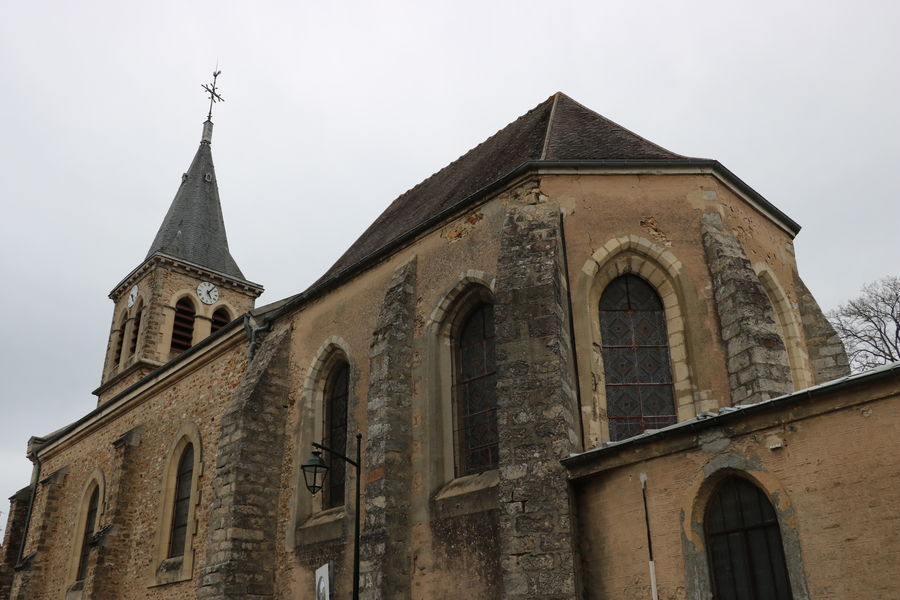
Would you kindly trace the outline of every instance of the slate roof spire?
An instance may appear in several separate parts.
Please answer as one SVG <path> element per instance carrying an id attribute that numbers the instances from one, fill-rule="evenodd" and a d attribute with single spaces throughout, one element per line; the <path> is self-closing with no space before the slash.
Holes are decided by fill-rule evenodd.
<path id="1" fill-rule="evenodd" d="M 230 254 L 226 234 L 211 151 L 212 121 L 208 119 L 204 123 L 200 146 L 188 170 L 184 173 L 178 190 L 147 254 L 147 259 L 156 254 L 162 254 L 222 273 L 241 280 L 246 279 Z"/>

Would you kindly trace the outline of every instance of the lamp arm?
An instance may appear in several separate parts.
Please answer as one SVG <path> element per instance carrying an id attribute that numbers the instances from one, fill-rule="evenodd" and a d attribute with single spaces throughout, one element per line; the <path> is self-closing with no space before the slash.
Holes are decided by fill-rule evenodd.
<path id="1" fill-rule="evenodd" d="M 321 450 L 323 450 L 336 457 L 341 459 L 355 467 L 359 471 L 359 463 L 356 461 L 351 459 L 346 456 L 319 443 L 313 442 L 312 446 Z M 359 439 L 361 438 L 361 434 L 357 434 L 357 439 L 359 444 Z"/>

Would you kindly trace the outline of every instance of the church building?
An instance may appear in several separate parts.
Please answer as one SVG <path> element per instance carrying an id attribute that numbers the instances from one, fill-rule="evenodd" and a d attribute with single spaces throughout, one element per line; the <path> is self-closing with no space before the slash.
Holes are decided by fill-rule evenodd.
<path id="1" fill-rule="evenodd" d="M 243 274 L 229 249 L 212 156 L 213 121 L 204 122 L 200 144 L 144 260 L 112 288 L 111 327 L 95 409 L 58 431 L 28 440 L 32 482 L 13 496 L 0 557 L 0 600 L 350 599 L 384 600 L 891 599 L 899 598 L 900 432 L 900 363 L 851 376 L 843 347 L 798 273 L 793 244 L 800 226 L 716 160 L 686 157 L 660 147 L 558 92 L 397 198 L 318 281 L 296 295 L 257 308 L 263 287 Z M 328 467 L 324 479 L 313 479 L 313 468 Z"/>

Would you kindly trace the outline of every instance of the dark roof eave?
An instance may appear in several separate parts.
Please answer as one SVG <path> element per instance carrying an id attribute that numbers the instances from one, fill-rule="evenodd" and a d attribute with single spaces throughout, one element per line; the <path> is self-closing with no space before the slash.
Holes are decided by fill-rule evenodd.
<path id="1" fill-rule="evenodd" d="M 551 168 L 642 168 L 646 169 L 683 168 L 702 168 L 714 170 L 726 180 L 761 206 L 795 235 L 800 231 L 800 226 L 715 159 L 690 158 L 671 159 L 615 159 L 593 160 L 532 160 L 524 162 L 515 169 L 467 197 L 444 209 L 357 262 L 319 282 L 285 302 L 270 318 L 275 319 L 330 291 L 406 244 L 419 235 L 506 185 L 530 171 Z"/>
<path id="2" fill-rule="evenodd" d="M 591 462 L 599 457 L 604 456 L 689 433 L 693 433 L 720 426 L 745 417 L 776 410 L 781 410 L 804 400 L 871 383 L 878 380 L 893 377 L 900 377 L 900 362 L 896 362 L 859 374 L 851 375 L 829 382 L 769 400 L 715 415 L 707 418 L 688 421 L 665 428 L 647 435 L 641 435 L 607 446 L 592 449 L 578 454 L 574 454 L 559 461 L 566 467 L 577 467 Z"/>

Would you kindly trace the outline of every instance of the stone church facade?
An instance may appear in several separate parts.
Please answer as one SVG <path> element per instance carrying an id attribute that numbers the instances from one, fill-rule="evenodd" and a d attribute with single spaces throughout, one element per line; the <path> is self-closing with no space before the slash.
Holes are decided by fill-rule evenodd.
<path id="1" fill-rule="evenodd" d="M 262 287 L 246 278 L 229 252 L 211 154 L 211 122 L 145 260 L 112 289 L 113 316 L 96 409 L 59 431 L 29 440 L 33 482 L 13 497 L 0 566 L 0 598 L 122 599 L 314 598 L 314 571 L 330 562 L 333 598 L 351 597 L 356 471 L 334 464 L 321 494 L 309 494 L 300 471 L 315 441 L 352 455 L 356 432 L 362 433 L 361 597 L 369 599 L 896 598 L 900 461 L 895 450 L 900 412 L 900 366 L 850 376 L 843 348 L 798 274 L 792 245 L 799 226 L 715 160 L 684 157 L 659 147 L 558 93 L 395 200 L 319 281 L 296 296 L 255 308 Z"/>

